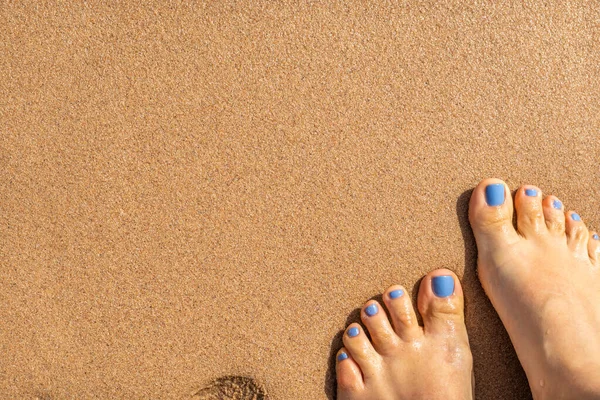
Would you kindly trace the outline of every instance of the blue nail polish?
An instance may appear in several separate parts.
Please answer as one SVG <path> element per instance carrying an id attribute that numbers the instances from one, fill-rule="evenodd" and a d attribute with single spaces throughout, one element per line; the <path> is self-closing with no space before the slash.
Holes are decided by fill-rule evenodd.
<path id="1" fill-rule="evenodd" d="M 535 189 L 525 189 L 525 194 L 530 197 L 536 197 L 538 195 L 538 191 Z"/>
<path id="2" fill-rule="evenodd" d="M 581 221 L 581 219 L 580 215 L 576 213 L 572 213 L 571 216 L 572 220 L 577 221 Z"/>
<path id="3" fill-rule="evenodd" d="M 451 276 L 437 276 L 432 278 L 432 287 L 434 294 L 438 297 L 448 297 L 454 293 L 454 278 Z"/>
<path id="4" fill-rule="evenodd" d="M 552 204 L 555 209 L 560 209 L 558 210 L 562 209 L 562 202 L 558 200 L 553 200 L 553 203 Z"/>
<path id="5" fill-rule="evenodd" d="M 492 184 L 488 185 L 485 189 L 485 195 L 486 201 L 489 206 L 499 206 L 504 204 L 505 198 L 505 189 L 503 184 Z"/>
<path id="6" fill-rule="evenodd" d="M 348 358 L 348 355 L 344 352 L 340 353 L 337 357 L 337 361 L 340 362 Z"/>
<path id="7" fill-rule="evenodd" d="M 400 289 L 392 291 L 389 293 L 389 297 L 392 299 L 395 299 L 401 297 L 404 293 L 404 291 Z"/>
<path id="8" fill-rule="evenodd" d="M 378 313 L 378 309 L 377 304 L 371 304 L 365 308 L 365 313 L 369 316 L 373 316 L 377 314 Z"/>
<path id="9" fill-rule="evenodd" d="M 600 240 L 600 236 L 597 234 L 595 234 L 591 237 L 596 240 Z"/>
<path id="10" fill-rule="evenodd" d="M 357 327 L 353 327 L 349 329 L 348 329 L 347 333 L 349 337 L 353 337 L 357 336 L 360 332 L 358 328 Z"/>

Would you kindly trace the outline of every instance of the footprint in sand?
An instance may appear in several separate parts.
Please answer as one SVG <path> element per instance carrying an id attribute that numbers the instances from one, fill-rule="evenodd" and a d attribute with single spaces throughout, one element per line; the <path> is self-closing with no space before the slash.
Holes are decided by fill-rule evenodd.
<path id="1" fill-rule="evenodd" d="M 198 400 L 269 400 L 263 387 L 251 378 L 239 376 L 225 376 L 216 379 L 193 395 L 191 399 Z"/>

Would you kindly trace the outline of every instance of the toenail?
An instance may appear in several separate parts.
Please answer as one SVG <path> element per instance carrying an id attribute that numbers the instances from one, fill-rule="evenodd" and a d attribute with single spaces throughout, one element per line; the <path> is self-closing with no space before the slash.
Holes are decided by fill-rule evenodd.
<path id="1" fill-rule="evenodd" d="M 437 276 L 432 278 L 432 287 L 434 294 L 438 297 L 448 297 L 454 293 L 454 278 L 451 276 Z"/>
<path id="2" fill-rule="evenodd" d="M 504 204 L 505 196 L 505 189 L 503 184 L 498 183 L 496 184 L 492 184 L 488 185 L 485 189 L 485 195 L 486 201 L 489 206 L 498 206 Z"/>
<path id="3" fill-rule="evenodd" d="M 337 361 L 340 362 L 348 358 L 348 355 L 344 352 L 340 353 L 337 357 Z"/>
<path id="4" fill-rule="evenodd" d="M 536 197 L 538 195 L 538 191 L 535 189 L 525 189 L 525 194 L 530 197 Z"/>
<path id="5" fill-rule="evenodd" d="M 600 236 L 598 234 L 594 234 L 592 237 L 594 238 L 592 239 L 599 240 L 600 240 Z"/>
<path id="6" fill-rule="evenodd" d="M 392 299 L 395 299 L 401 297 L 404 293 L 404 291 L 400 289 L 392 291 L 389 293 L 389 297 Z"/>
<path id="7" fill-rule="evenodd" d="M 555 209 L 560 209 L 558 210 L 562 209 L 562 202 L 559 200 L 553 200 L 553 203 L 552 204 Z"/>
<path id="8" fill-rule="evenodd" d="M 359 330 L 357 327 L 353 327 L 349 329 L 348 329 L 347 333 L 349 337 L 354 337 L 358 335 L 360 331 Z"/>
<path id="9" fill-rule="evenodd" d="M 369 316 L 373 316 L 377 314 L 378 312 L 378 308 L 376 304 L 371 304 L 365 308 L 365 313 Z"/>
<path id="10" fill-rule="evenodd" d="M 572 213 L 571 216 L 572 220 L 577 221 L 581 221 L 581 219 L 580 215 L 576 213 Z"/>

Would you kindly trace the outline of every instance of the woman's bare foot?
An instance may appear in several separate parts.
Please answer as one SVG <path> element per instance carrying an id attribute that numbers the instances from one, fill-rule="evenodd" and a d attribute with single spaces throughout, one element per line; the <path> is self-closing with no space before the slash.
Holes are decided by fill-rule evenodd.
<path id="1" fill-rule="evenodd" d="M 486 179 L 479 184 L 472 194 L 469 209 L 469 218 L 476 239 L 478 251 L 478 274 L 483 287 L 506 327 L 526 374 L 535 399 L 600 399 L 600 241 L 596 232 L 589 232 L 579 215 L 571 211 L 566 212 L 560 200 L 553 196 L 542 197 L 541 189 L 530 185 L 523 186 L 516 193 L 514 202 L 517 216 L 517 230 L 513 226 L 513 203 L 509 189 L 503 181 L 496 179 Z"/>
<path id="2" fill-rule="evenodd" d="M 337 355 L 338 400 L 437 400 L 473 399 L 472 359 L 463 314 L 463 293 L 458 279 L 450 270 L 440 269 L 427 274 L 421 281 L 418 298 L 418 308 L 424 322 L 424 328 L 419 325 L 409 297 L 401 286 L 392 286 L 384 293 L 383 298 L 391 317 L 393 328 L 382 306 L 375 301 L 368 301 L 361 311 L 361 318 L 371 337 L 371 341 L 358 323 L 351 324 L 346 330 L 343 338 L 344 346 Z"/>

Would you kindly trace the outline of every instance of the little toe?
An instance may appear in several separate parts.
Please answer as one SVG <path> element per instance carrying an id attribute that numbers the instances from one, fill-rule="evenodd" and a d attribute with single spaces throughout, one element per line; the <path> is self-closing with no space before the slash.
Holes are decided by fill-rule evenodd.
<path id="1" fill-rule="evenodd" d="M 387 354 L 396 349 L 401 339 L 397 336 L 392 327 L 385 312 L 377 301 L 371 300 L 365 304 L 361 312 L 361 319 L 368 330 L 374 347 L 377 352 L 382 355 Z"/>
<path id="2" fill-rule="evenodd" d="M 354 361 L 348 351 L 344 347 L 338 351 L 336 358 L 336 375 L 338 390 L 338 398 L 352 398 L 352 394 L 359 392 L 364 389 L 364 383 L 359 365 Z"/>
<path id="3" fill-rule="evenodd" d="M 357 323 L 353 323 L 347 328 L 343 338 L 344 347 L 346 348 L 348 353 L 359 366 L 363 374 L 364 380 L 373 375 L 378 371 L 381 363 L 381 356 L 376 352 L 363 329 Z"/>
<path id="4" fill-rule="evenodd" d="M 517 217 L 517 229 L 524 237 L 529 238 L 533 236 L 542 234 L 547 232 L 542 203 L 542 193 L 540 189 L 534 186 L 528 185 L 524 185 L 515 193 L 515 206 Z"/>
<path id="5" fill-rule="evenodd" d="M 383 295 L 383 299 L 389 311 L 396 334 L 404 341 L 410 341 L 422 337 L 422 329 L 419 325 L 410 297 L 402 286 L 394 285 L 387 289 Z"/>
<path id="6" fill-rule="evenodd" d="M 436 334 L 457 335 L 465 339 L 467 338 L 466 329 L 464 322 L 464 302 L 462 289 L 459 280 L 454 273 L 447 269 L 438 269 L 427 274 L 421 282 L 418 297 L 418 309 L 423 318 L 425 335 Z"/>
<path id="7" fill-rule="evenodd" d="M 491 248 L 498 248 L 497 243 L 500 242 L 510 244 L 517 242 L 519 237 L 512 224 L 513 204 L 510 192 L 506 184 L 499 179 L 489 178 L 480 182 L 473 192 L 469 204 L 469 219 L 480 253 L 485 253 Z"/>
<path id="8" fill-rule="evenodd" d="M 542 201 L 544 216 L 545 220 L 548 231 L 552 234 L 559 236 L 565 236 L 565 216 L 563 203 L 559 199 L 554 196 L 548 196 Z"/>
<path id="9" fill-rule="evenodd" d="M 598 266 L 600 262 L 600 235 L 596 232 L 590 232 L 590 239 L 588 243 L 588 255 L 590 259 L 594 265 Z"/>
<path id="10" fill-rule="evenodd" d="M 589 232 L 580 215 L 572 211 L 566 212 L 566 225 L 567 243 L 570 249 L 577 255 L 583 257 L 588 257 L 588 246 Z"/>

